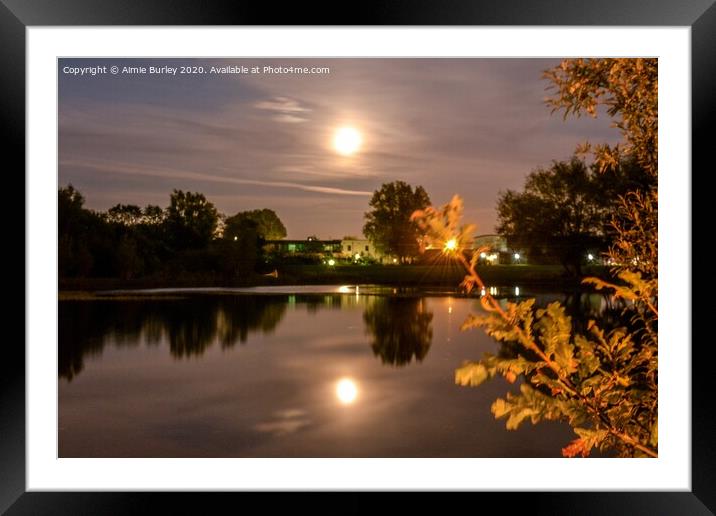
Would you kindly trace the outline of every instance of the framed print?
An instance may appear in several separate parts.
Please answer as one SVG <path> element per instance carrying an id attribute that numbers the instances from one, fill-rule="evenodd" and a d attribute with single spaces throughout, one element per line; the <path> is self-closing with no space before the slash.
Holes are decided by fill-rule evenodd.
<path id="1" fill-rule="evenodd" d="M 2 507 L 11 514 L 152 511 L 165 501 L 148 491 L 372 491 L 461 491 L 468 503 L 497 498 L 506 490 L 519 508 L 546 513 L 673 513 L 709 514 L 716 507 L 706 358 L 702 345 L 691 346 L 691 168 L 705 160 L 705 130 L 712 108 L 716 10 L 707 0 L 675 7 L 666 2 L 546 3 L 531 11 L 517 5 L 458 2 L 449 8 L 364 4 L 349 21 L 328 10 L 274 10 L 245 5 L 147 4 L 66 2 L 61 9 L 38 2 L 6 1 L 2 8 L 3 109 L 10 146 L 25 170 L 25 345 L 4 381 Z M 182 503 L 182 510 L 200 510 L 208 495 Z M 371 496 L 352 493 L 350 507 L 357 511 Z M 658 287 L 664 292 L 658 325 Z"/>

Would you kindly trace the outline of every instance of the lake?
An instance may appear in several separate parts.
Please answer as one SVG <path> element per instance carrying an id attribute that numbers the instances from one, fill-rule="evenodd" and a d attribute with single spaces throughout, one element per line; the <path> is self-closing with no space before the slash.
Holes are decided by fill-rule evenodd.
<path id="1" fill-rule="evenodd" d="M 459 331 L 468 313 L 481 311 L 479 300 L 437 292 L 401 290 L 382 287 L 316 286 L 241 289 L 189 289 L 115 293 L 107 298 L 59 301 L 59 381 L 59 457 L 557 457 L 574 436 L 567 424 L 547 422 L 534 426 L 527 422 L 517 431 L 505 431 L 504 420 L 495 420 L 489 409 L 493 401 L 519 386 L 498 378 L 474 389 L 454 384 L 454 371 L 465 360 L 478 360 L 485 351 L 496 352 L 499 346 L 481 330 Z M 604 299 L 599 295 L 538 294 L 539 305 L 557 299 L 585 312 L 602 310 Z M 498 297 L 515 298 L 515 287 L 497 290 Z M 528 292 L 519 292 L 520 300 L 533 295 Z"/>

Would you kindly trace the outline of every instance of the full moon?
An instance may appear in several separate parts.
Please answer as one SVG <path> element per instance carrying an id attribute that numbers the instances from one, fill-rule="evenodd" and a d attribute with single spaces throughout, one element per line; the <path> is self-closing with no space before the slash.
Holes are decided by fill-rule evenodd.
<path id="1" fill-rule="evenodd" d="M 348 405 L 352 404 L 356 400 L 358 393 L 358 389 L 356 383 L 351 379 L 347 378 L 343 378 L 337 382 L 336 387 L 336 395 L 341 404 Z"/>
<path id="2" fill-rule="evenodd" d="M 344 127 L 337 130 L 334 135 L 333 144 L 336 151 L 340 154 L 346 156 L 350 156 L 358 151 L 362 143 L 362 137 L 359 131 L 351 127 Z"/>

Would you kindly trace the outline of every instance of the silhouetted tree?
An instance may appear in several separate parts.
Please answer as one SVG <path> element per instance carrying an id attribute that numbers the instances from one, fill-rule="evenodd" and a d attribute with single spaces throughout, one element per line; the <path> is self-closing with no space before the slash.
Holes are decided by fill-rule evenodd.
<path id="1" fill-rule="evenodd" d="M 246 277 L 255 271 L 257 261 L 260 254 L 262 239 L 259 233 L 259 224 L 254 220 L 249 217 L 235 217 L 237 218 L 227 219 L 227 226 L 224 232 L 224 237 L 222 241 L 215 244 L 216 247 L 221 249 L 221 253 L 230 263 L 230 270 L 225 271 L 235 275 Z M 229 225 L 228 220 L 232 220 Z"/>
<path id="2" fill-rule="evenodd" d="M 432 342 L 432 323 L 433 314 L 425 309 L 423 298 L 382 297 L 375 297 L 367 307 L 363 315 L 367 331 L 373 338 L 371 345 L 374 355 L 379 356 L 382 362 L 398 366 L 406 365 L 414 359 L 419 362 L 423 360 L 427 354 Z"/>
<path id="3" fill-rule="evenodd" d="M 170 205 L 166 210 L 151 204 L 143 208 L 129 204 L 117 204 L 104 213 L 84 208 L 84 196 L 71 185 L 58 190 L 59 222 L 59 273 L 61 278 L 76 277 L 99 277 L 129 279 L 144 277 L 195 277 L 228 280 L 248 277 L 254 272 L 261 249 L 261 240 L 257 230 L 258 223 L 247 217 L 235 221 L 232 227 L 232 239 L 214 239 L 219 215 L 213 205 L 200 193 L 172 191 Z"/>
<path id="4" fill-rule="evenodd" d="M 258 236 L 265 240 L 276 240 L 285 238 L 287 234 L 286 228 L 276 213 L 270 209 L 259 209 L 248 211 L 240 212 L 226 219 L 226 226 L 224 230 L 224 234 L 225 238 L 232 239 L 246 227 L 245 224 L 248 220 L 254 223 Z"/>
<path id="5" fill-rule="evenodd" d="M 522 193 L 509 190 L 500 194 L 497 205 L 498 220 L 497 231 L 506 236 L 510 245 L 514 248 L 526 250 L 532 262 L 557 261 L 576 276 L 581 275 L 581 266 L 587 254 L 606 251 L 613 235 L 612 220 L 616 198 L 637 186 L 647 184 L 650 179 L 633 160 L 626 160 L 602 173 L 574 156 L 570 161 L 555 162 L 548 168 L 539 168 L 528 174 Z"/>
<path id="6" fill-rule="evenodd" d="M 150 225 L 158 225 L 164 222 L 166 218 L 166 211 L 159 206 L 153 205 L 147 205 L 144 209 L 142 214 L 143 218 L 142 219 L 145 224 Z"/>
<path id="7" fill-rule="evenodd" d="M 120 224 L 128 226 L 132 226 L 140 223 L 143 215 L 142 209 L 136 205 L 131 205 L 117 204 L 108 210 L 105 216 L 105 218 L 108 222 Z"/>
<path id="8" fill-rule="evenodd" d="M 97 266 L 102 257 L 95 253 L 93 247 L 97 248 L 98 240 L 104 233 L 103 229 L 104 223 L 101 218 L 91 211 L 84 208 L 84 196 L 70 184 L 58 190 L 58 251 L 59 273 L 60 277 L 73 276 L 89 276 Z"/>
<path id="9" fill-rule="evenodd" d="M 429 196 L 422 186 L 418 186 L 414 189 L 407 183 L 399 181 L 383 184 L 380 189 L 375 191 L 369 204 L 371 210 L 365 214 L 366 222 L 363 229 L 363 234 L 383 253 L 397 256 L 401 262 L 408 261 L 419 254 L 419 238 L 420 234 L 417 225 L 409 219 L 414 211 L 423 209 L 430 205 Z"/>
<path id="10" fill-rule="evenodd" d="M 170 205 L 167 209 L 167 229 L 172 243 L 176 249 L 190 249 L 205 248 L 212 239 L 218 220 L 218 213 L 213 204 L 206 200 L 205 196 L 200 193 L 186 192 L 174 189 L 170 199 Z"/>

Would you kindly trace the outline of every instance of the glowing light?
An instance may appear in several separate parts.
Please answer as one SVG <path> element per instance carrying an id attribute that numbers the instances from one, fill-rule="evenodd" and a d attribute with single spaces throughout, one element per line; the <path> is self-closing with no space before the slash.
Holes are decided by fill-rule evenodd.
<path id="1" fill-rule="evenodd" d="M 454 238 L 447 240 L 444 246 L 445 250 L 448 251 L 453 251 L 457 249 L 457 244 L 458 246 L 457 240 Z"/>
<path id="2" fill-rule="evenodd" d="M 595 258 L 594 257 L 591 253 L 587 255 L 588 260 L 591 261 Z"/>
<path id="3" fill-rule="evenodd" d="M 336 385 L 336 395 L 340 403 L 344 405 L 350 405 L 356 401 L 358 394 L 358 389 L 356 384 L 351 378 L 341 378 Z"/>
<path id="4" fill-rule="evenodd" d="M 238 237 L 236 236 L 234 236 L 233 240 L 236 241 L 238 240 Z"/>
<path id="5" fill-rule="evenodd" d="M 486 254 L 485 252 L 481 252 L 480 254 L 480 258 L 485 259 L 487 255 Z"/>
<path id="6" fill-rule="evenodd" d="M 452 306 L 448 306 L 448 314 L 451 314 L 452 312 Z"/>
<path id="7" fill-rule="evenodd" d="M 486 294 L 485 288 L 482 288 L 481 291 L 481 296 L 485 296 Z"/>
<path id="8" fill-rule="evenodd" d="M 361 256 L 360 253 L 356 253 L 354 256 L 355 261 L 356 260 L 360 260 Z"/>
<path id="9" fill-rule="evenodd" d="M 394 264 L 397 263 L 397 258 L 393 258 L 393 260 L 392 260 Z"/>
<path id="10" fill-rule="evenodd" d="M 350 287 L 348 286 L 341 286 L 338 288 L 338 292 L 341 293 L 350 293 Z"/>
<path id="11" fill-rule="evenodd" d="M 520 291 L 519 287 L 515 287 L 515 296 L 520 296 Z"/>
<path id="12" fill-rule="evenodd" d="M 340 154 L 345 156 L 349 156 L 357 152 L 361 146 L 362 142 L 362 137 L 359 131 L 351 127 L 344 127 L 337 130 L 334 135 L 333 144 L 336 151 Z"/>
<path id="13" fill-rule="evenodd" d="M 519 260 L 520 259 L 520 255 L 519 253 L 515 253 L 514 256 L 515 260 Z"/>
<path id="14" fill-rule="evenodd" d="M 328 261 L 328 265 L 330 266 L 334 266 L 335 264 L 335 260 L 333 259 L 329 259 Z"/>

